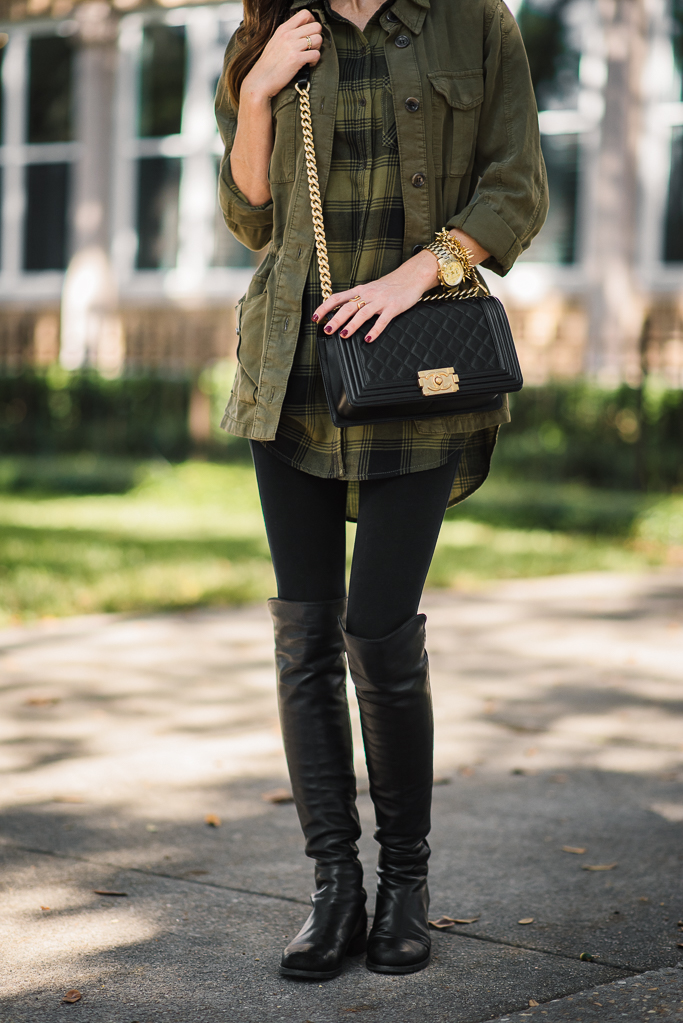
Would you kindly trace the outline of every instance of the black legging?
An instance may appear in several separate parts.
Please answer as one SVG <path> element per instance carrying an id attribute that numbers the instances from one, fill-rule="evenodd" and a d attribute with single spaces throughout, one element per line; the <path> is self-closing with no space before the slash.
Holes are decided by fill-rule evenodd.
<path id="1" fill-rule="evenodd" d="M 384 479 L 361 481 L 358 520 L 348 595 L 347 628 L 352 635 L 372 639 L 385 637 L 416 614 L 456 471 L 458 455 L 441 467 Z M 280 599 L 311 602 L 336 599 L 345 595 L 346 542 L 345 535 L 346 481 L 323 479 L 293 468 L 270 453 L 259 443 L 250 443 Z"/>

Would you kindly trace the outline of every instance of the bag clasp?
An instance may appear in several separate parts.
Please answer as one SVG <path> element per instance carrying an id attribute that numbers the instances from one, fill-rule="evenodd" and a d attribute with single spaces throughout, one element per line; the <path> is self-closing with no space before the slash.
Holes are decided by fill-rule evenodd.
<path id="1" fill-rule="evenodd" d="M 459 389 L 459 377 L 455 372 L 453 366 L 444 368 L 423 370 L 418 372 L 418 384 L 421 388 L 424 396 L 431 396 L 435 394 L 448 393 L 456 393 Z"/>

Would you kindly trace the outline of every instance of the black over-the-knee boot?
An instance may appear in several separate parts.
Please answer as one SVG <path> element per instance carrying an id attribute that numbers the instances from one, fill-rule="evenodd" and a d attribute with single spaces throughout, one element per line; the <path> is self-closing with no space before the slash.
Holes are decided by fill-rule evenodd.
<path id="1" fill-rule="evenodd" d="M 358 696 L 371 793 L 375 808 L 377 827 L 375 836 L 380 844 L 377 898 L 374 920 L 368 940 L 367 965 L 372 971 L 387 973 L 412 973 L 429 964 L 431 942 L 427 920 L 429 903 L 427 876 L 430 851 L 426 838 L 429 831 L 433 774 L 433 719 L 427 655 L 425 649 L 425 615 L 417 615 L 384 639 L 364 639 L 344 633 L 351 675 Z"/>
<path id="2" fill-rule="evenodd" d="M 344 616 L 346 601 L 302 602 L 270 599 L 269 607 L 274 623 L 280 719 L 293 794 L 306 844 L 306 854 L 315 860 L 316 891 L 312 896 L 313 910 L 299 934 L 285 947 L 280 968 L 281 974 L 320 980 L 338 976 L 344 956 L 365 952 L 367 927 L 366 900 L 356 842 L 361 832 L 356 805 L 356 782 L 353 766 L 353 750 L 347 699 L 343 636 L 339 620 Z"/>

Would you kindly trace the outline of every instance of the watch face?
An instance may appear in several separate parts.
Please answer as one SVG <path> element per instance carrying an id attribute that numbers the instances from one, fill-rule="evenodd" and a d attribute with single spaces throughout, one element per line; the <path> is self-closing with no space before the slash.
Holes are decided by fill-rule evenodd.
<path id="1" fill-rule="evenodd" d="M 449 287 L 455 287 L 463 280 L 464 272 L 462 265 L 457 260 L 451 260 L 441 265 L 441 271 L 442 283 Z"/>

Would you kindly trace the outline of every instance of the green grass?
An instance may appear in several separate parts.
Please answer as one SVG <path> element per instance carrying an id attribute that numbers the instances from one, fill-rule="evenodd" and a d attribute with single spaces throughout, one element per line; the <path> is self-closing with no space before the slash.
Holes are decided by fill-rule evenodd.
<path id="1" fill-rule="evenodd" d="M 177 466 L 155 463 L 113 463 L 85 458 L 34 462 L 0 461 L 0 624 L 43 617 L 107 611 L 144 611 L 202 605 L 246 603 L 273 595 L 274 585 L 253 471 L 247 464 L 220 465 L 192 461 Z M 572 487 L 515 484 L 493 477 L 477 495 L 447 516 L 427 584 L 433 587 L 466 587 L 495 579 L 597 570 L 636 571 L 665 561 L 671 545 L 683 545 L 683 500 Z"/>

